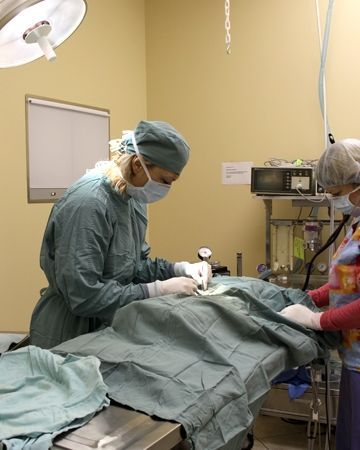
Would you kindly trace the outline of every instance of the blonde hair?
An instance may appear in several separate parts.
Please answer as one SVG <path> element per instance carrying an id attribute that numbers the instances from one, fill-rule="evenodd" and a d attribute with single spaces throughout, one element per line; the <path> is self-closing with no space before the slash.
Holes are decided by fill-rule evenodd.
<path id="1" fill-rule="evenodd" d="M 122 193 L 126 191 L 127 181 L 131 182 L 133 174 L 132 165 L 132 160 L 137 155 L 126 153 L 114 152 L 112 155 L 111 163 L 106 165 L 103 169 L 103 173 L 108 179 L 112 188 Z M 148 161 L 143 156 L 142 159 L 146 166 L 150 167 L 154 165 Z"/>
<path id="2" fill-rule="evenodd" d="M 126 190 L 127 180 L 131 179 L 132 173 L 131 162 L 134 155 L 117 153 L 112 156 L 111 164 L 107 165 L 104 169 L 104 174 L 108 179 L 112 188 L 121 192 L 122 193 Z"/>

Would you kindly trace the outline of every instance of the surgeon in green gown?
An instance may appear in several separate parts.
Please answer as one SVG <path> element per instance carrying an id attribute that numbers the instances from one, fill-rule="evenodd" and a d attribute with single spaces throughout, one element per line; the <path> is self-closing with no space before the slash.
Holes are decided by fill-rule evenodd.
<path id="1" fill-rule="evenodd" d="M 202 281 L 206 285 L 211 276 L 211 267 L 206 263 L 172 262 L 159 258 L 151 259 L 149 255 L 150 249 L 145 240 L 147 224 L 147 204 L 160 200 L 168 193 L 173 182 L 177 180 L 189 157 L 189 146 L 179 132 L 168 123 L 159 121 L 141 121 L 134 131 L 127 132 L 119 139 L 111 161 L 100 164 L 73 184 L 53 207 L 46 228 L 41 248 L 40 263 L 48 281 L 48 287 L 41 290 L 41 296 L 32 314 L 30 329 L 30 344 L 45 348 L 50 348 L 77 336 L 111 325 L 114 314 L 120 308 L 134 301 L 151 301 L 152 297 L 170 294 L 193 295 Z"/>

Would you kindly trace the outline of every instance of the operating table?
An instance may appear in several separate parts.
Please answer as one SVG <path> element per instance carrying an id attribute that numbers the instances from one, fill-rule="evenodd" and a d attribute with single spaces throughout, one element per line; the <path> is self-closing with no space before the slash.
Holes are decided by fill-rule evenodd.
<path id="1" fill-rule="evenodd" d="M 137 450 L 185 448 L 185 436 L 189 437 L 198 450 L 223 448 L 236 440 L 239 448 L 261 407 L 270 388 L 270 381 L 286 369 L 307 363 L 316 358 L 325 356 L 329 345 L 333 347 L 337 341 L 337 336 L 326 334 L 321 335 L 292 324 L 276 312 L 291 302 L 311 302 L 303 292 L 296 290 L 281 289 L 266 282 L 254 279 L 225 277 L 207 297 L 181 298 L 169 296 L 146 302 L 135 302 L 118 311 L 111 327 L 70 340 L 52 349 L 54 353 L 97 357 L 101 362 L 102 377 L 113 404 L 93 417 L 86 425 L 56 437 L 53 443 L 54 448 L 86 450 L 95 448 Z M 166 420 L 154 419 L 160 417 Z"/>

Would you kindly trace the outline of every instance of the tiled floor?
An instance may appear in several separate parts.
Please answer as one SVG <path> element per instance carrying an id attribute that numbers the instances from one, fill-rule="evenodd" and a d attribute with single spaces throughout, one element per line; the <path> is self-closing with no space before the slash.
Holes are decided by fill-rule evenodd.
<path id="1" fill-rule="evenodd" d="M 316 439 L 312 447 L 308 447 L 307 432 L 307 422 L 296 422 L 290 423 L 280 418 L 271 416 L 259 415 L 257 419 L 253 430 L 255 439 L 254 442 L 253 450 L 324 450 L 326 437 L 324 425 L 322 425 L 320 440 Z M 184 441 L 171 450 L 189 450 L 191 445 Z M 335 450 L 334 435 L 332 435 L 330 444 L 331 446 L 330 450 Z"/>
<path id="2" fill-rule="evenodd" d="M 253 450 L 306 450 L 312 447 L 308 447 L 307 430 L 307 422 L 290 423 L 285 421 L 281 418 L 261 415 L 259 415 L 255 422 L 254 431 L 255 440 Z M 313 446 L 313 450 L 324 449 L 326 436 L 324 427 L 322 426 L 322 433 L 320 436 L 320 447 L 319 444 L 318 438 Z M 335 450 L 334 437 L 332 434 L 331 445 L 331 450 Z"/>

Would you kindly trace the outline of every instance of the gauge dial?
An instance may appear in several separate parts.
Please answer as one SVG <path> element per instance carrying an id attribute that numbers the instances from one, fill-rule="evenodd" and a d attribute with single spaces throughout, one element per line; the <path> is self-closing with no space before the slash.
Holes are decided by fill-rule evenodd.
<path id="1" fill-rule="evenodd" d="M 326 263 L 321 262 L 317 264 L 317 269 L 320 273 L 324 273 L 326 272 L 328 267 Z"/>
<path id="2" fill-rule="evenodd" d="M 200 259 L 205 261 L 209 260 L 212 254 L 212 252 L 210 248 L 203 246 L 198 249 L 198 255 Z"/>

